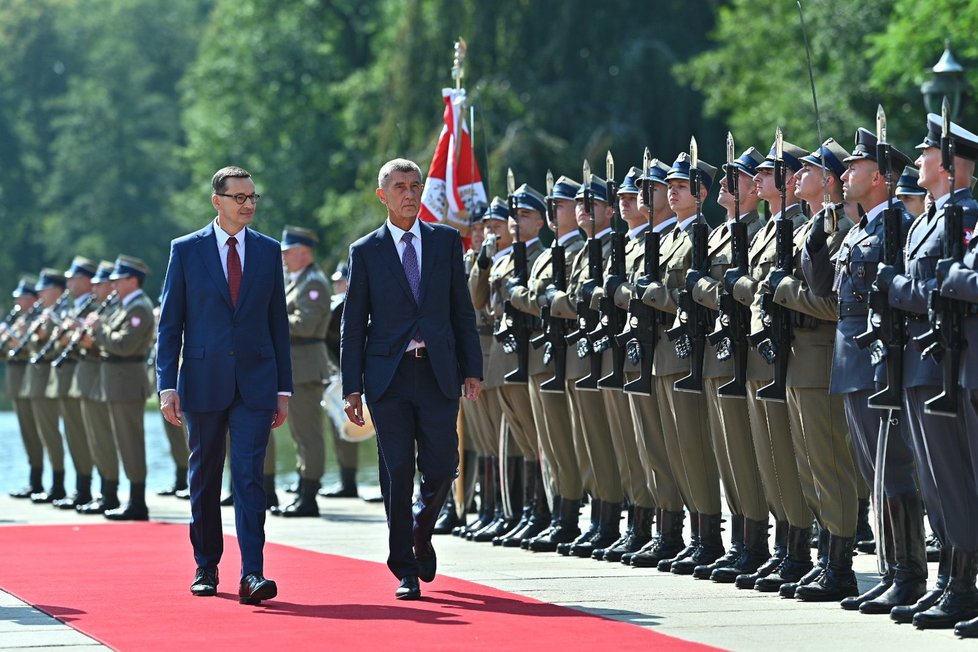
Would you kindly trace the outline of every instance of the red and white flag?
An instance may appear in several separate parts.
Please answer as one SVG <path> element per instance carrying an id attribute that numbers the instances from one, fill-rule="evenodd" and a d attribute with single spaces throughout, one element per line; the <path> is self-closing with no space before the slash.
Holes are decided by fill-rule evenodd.
<path id="1" fill-rule="evenodd" d="M 469 215 L 476 206 L 484 207 L 487 203 L 485 190 L 474 155 L 469 129 L 464 116 L 465 104 L 465 89 L 444 88 L 442 93 L 445 104 L 444 123 L 428 173 L 422 195 L 422 204 L 419 216 L 423 221 L 444 223 L 453 226 L 465 235 L 469 232 Z"/>

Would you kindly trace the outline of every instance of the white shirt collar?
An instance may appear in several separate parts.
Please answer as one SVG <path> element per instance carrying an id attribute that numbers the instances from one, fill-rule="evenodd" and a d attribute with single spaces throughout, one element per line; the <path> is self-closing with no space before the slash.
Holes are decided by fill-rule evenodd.
<path id="1" fill-rule="evenodd" d="M 144 293 L 141 289 L 137 289 L 125 297 L 121 302 L 122 306 L 127 306 Z"/>
<path id="2" fill-rule="evenodd" d="M 950 192 L 943 195 L 934 202 L 935 210 L 941 210 L 943 207 L 949 200 L 951 196 Z"/>
<path id="3" fill-rule="evenodd" d="M 576 229 L 570 231 L 559 237 L 557 241 L 559 245 L 563 245 L 570 240 L 575 237 L 579 235 L 578 231 Z"/>
<path id="4" fill-rule="evenodd" d="M 660 233 L 672 227 L 677 221 L 677 216 L 672 216 L 659 224 L 654 226 L 653 229 L 654 232 Z"/>
<path id="5" fill-rule="evenodd" d="M 687 226 L 696 220 L 697 216 L 695 213 L 691 217 L 685 218 L 682 222 L 678 223 L 678 228 L 681 230 L 685 230 Z"/>
<path id="6" fill-rule="evenodd" d="M 631 239 L 637 239 L 649 226 L 648 222 L 644 222 L 636 227 L 632 229 L 628 232 L 628 237 Z"/>
<path id="7" fill-rule="evenodd" d="M 91 291 L 85 293 L 78 296 L 74 301 L 74 306 L 78 307 L 84 303 L 92 293 Z"/>
<path id="8" fill-rule="evenodd" d="M 535 237 L 525 243 L 527 249 L 528 248 L 529 248 L 539 241 L 539 237 Z"/>
<path id="9" fill-rule="evenodd" d="M 513 248 L 511 245 L 506 248 L 498 252 L 493 256 L 492 260 L 494 263 L 511 252 Z"/>
<path id="10" fill-rule="evenodd" d="M 775 221 L 780 220 L 783 213 L 793 208 L 795 206 L 799 204 L 797 202 L 788 206 L 784 211 L 780 211 L 772 217 L 772 221 Z"/>
<path id="11" fill-rule="evenodd" d="M 217 217 L 215 217 L 214 224 L 214 229 L 218 244 L 222 248 L 226 246 L 228 241 L 231 237 L 235 237 L 238 245 L 243 245 L 245 240 L 245 233 L 248 227 L 246 227 L 233 236 L 224 231 L 222 227 L 219 224 Z"/>
<path id="12" fill-rule="evenodd" d="M 612 229 L 611 226 L 610 226 L 597 233 L 594 235 L 595 239 L 599 239 L 603 238 L 606 234 L 610 233 Z"/>
<path id="13" fill-rule="evenodd" d="M 420 220 L 416 219 L 410 229 L 406 231 L 394 225 L 389 218 L 386 221 L 387 227 L 391 234 L 395 243 L 396 244 L 400 243 L 403 236 L 406 232 L 412 233 L 415 237 L 415 241 L 419 242 L 421 237 L 420 224 Z"/>
<path id="14" fill-rule="evenodd" d="M 887 202 L 885 201 L 874 207 L 869 211 L 865 213 L 865 217 L 867 221 L 867 226 L 880 214 L 885 210 L 887 206 Z"/>

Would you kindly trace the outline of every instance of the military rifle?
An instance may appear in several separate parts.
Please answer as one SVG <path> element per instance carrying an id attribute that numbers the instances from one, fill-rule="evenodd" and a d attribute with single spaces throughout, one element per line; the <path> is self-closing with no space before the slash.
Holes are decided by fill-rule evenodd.
<path id="1" fill-rule="evenodd" d="M 61 367 L 75 351 L 85 337 L 90 336 L 92 331 L 91 326 L 85 325 L 82 329 L 75 330 L 68 343 L 57 358 L 52 362 L 51 366 L 56 369 Z M 105 313 L 109 306 L 113 304 L 118 294 L 114 289 L 98 307 L 90 314 L 99 317 Z"/>
<path id="2" fill-rule="evenodd" d="M 566 336 L 568 343 L 576 343 L 578 358 L 588 357 L 590 367 L 588 375 L 575 381 L 575 387 L 582 390 L 598 390 L 597 384 L 601 374 L 602 353 L 594 350 L 587 336 L 600 324 L 600 312 L 589 307 L 593 290 L 603 284 L 602 243 L 596 236 L 594 200 L 591 188 L 591 173 L 589 163 L 585 160 L 583 168 L 584 183 L 583 188 L 583 199 L 584 207 L 590 218 L 591 232 L 587 242 L 588 268 L 588 279 L 581 287 L 581 300 L 577 302 L 578 330 Z"/>
<path id="3" fill-rule="evenodd" d="M 496 335 L 497 340 L 502 342 L 505 353 L 517 353 L 517 367 L 504 376 L 504 383 L 519 384 L 528 382 L 530 326 L 528 315 L 515 307 L 507 298 L 504 303 L 503 327 Z M 516 227 L 515 240 L 512 251 L 514 266 L 514 275 L 520 285 L 526 286 L 528 275 L 526 243 L 521 241 L 520 223 L 515 192 L 515 181 L 513 173 L 509 168 L 507 176 L 508 201 L 510 217 L 514 220 Z"/>
<path id="4" fill-rule="evenodd" d="M 45 358 L 54 348 L 63 336 L 70 332 L 72 329 L 66 326 L 62 323 L 54 327 L 50 336 L 43 347 L 30 358 L 30 364 L 36 364 L 42 362 Z M 90 293 L 83 303 L 75 309 L 69 312 L 65 318 L 77 319 L 82 314 L 98 299 L 94 293 Z"/>
<path id="5" fill-rule="evenodd" d="M 28 345 L 32 336 L 40 330 L 41 326 L 46 322 L 42 318 L 44 312 L 42 307 L 41 314 L 38 314 L 31 323 L 14 348 L 8 352 L 8 359 L 12 359 L 18 356 Z M 70 293 L 66 291 L 62 293 L 54 305 L 50 309 L 52 314 L 56 314 L 60 312 L 70 299 Z"/>
<path id="6" fill-rule="evenodd" d="M 590 336 L 595 352 L 602 352 L 611 346 L 612 352 L 612 371 L 598 381 L 598 388 L 621 389 L 624 383 L 625 348 L 617 337 L 624 327 L 625 313 L 615 304 L 614 297 L 616 291 L 625 280 L 625 234 L 618 229 L 613 229 L 611 235 L 611 245 L 609 275 L 603 282 L 604 295 L 599 299 L 600 325 Z M 614 161 L 609 150 L 606 161 L 606 189 L 608 200 L 614 211 L 613 225 L 621 222 L 620 208 L 617 199 L 617 185 L 614 179 Z"/>
<path id="7" fill-rule="evenodd" d="M 19 342 L 19 337 L 14 334 L 14 327 L 17 321 L 21 320 L 24 324 L 28 324 L 44 309 L 43 300 L 37 299 L 27 311 L 18 310 L 14 319 L 9 322 L 9 328 L 6 328 L 0 336 L 0 346 L 5 347 L 12 340 L 17 339 Z"/>
<path id="8" fill-rule="evenodd" d="M 530 341 L 534 347 L 545 346 L 543 357 L 544 364 L 549 364 L 552 360 L 554 368 L 554 376 L 541 384 L 540 389 L 543 392 L 561 393 L 565 391 L 567 342 L 565 338 L 567 327 L 566 320 L 552 315 L 549 304 L 541 308 L 541 317 L 543 325 L 543 333 Z M 554 240 L 551 249 L 551 269 L 554 286 L 558 292 L 565 292 L 567 287 L 566 280 L 566 260 L 564 246 L 559 243 L 559 228 L 556 227 Z M 557 221 L 553 192 L 554 182 L 552 173 L 548 170 L 546 183 L 547 189 L 546 205 L 549 223 L 556 225 Z"/>

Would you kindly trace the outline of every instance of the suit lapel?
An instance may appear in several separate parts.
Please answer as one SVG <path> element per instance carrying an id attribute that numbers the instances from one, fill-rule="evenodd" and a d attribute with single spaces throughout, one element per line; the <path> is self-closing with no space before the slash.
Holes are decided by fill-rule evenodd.
<path id="1" fill-rule="evenodd" d="M 392 236 L 385 222 L 375 233 L 375 240 L 379 255 L 383 261 L 389 268 L 392 276 L 398 283 L 401 288 L 409 298 L 413 301 L 414 297 L 407 279 Z M 422 242 L 422 248 L 424 248 L 424 242 Z"/>
<path id="2" fill-rule="evenodd" d="M 204 266 L 219 292 L 227 303 L 230 309 L 231 301 L 227 280 L 224 273 L 216 240 L 213 223 L 198 233 L 197 249 Z"/>

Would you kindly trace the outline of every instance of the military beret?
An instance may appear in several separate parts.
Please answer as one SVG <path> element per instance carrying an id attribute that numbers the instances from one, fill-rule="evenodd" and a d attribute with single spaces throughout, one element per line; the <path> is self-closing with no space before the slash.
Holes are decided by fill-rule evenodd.
<path id="1" fill-rule="evenodd" d="M 978 135 L 952 122 L 950 123 L 951 137 L 954 145 L 955 155 L 968 160 L 978 160 Z M 934 113 L 928 113 L 928 131 L 923 141 L 916 148 L 923 149 L 930 147 L 941 147 L 940 143 L 943 132 L 942 117 Z"/>
<path id="2" fill-rule="evenodd" d="M 112 281 L 124 278 L 135 277 L 142 279 L 149 273 L 149 269 L 145 262 L 138 258 L 131 256 L 120 254 L 116 259 L 113 270 L 109 277 Z"/>
<path id="3" fill-rule="evenodd" d="M 832 138 L 830 138 L 823 142 L 819 148 L 808 155 L 801 158 L 801 161 L 830 171 L 840 178 L 846 169 L 844 161 L 850 158 L 850 153 L 847 151 Z"/>
<path id="4" fill-rule="evenodd" d="M 281 242 L 281 249 L 286 250 L 301 245 L 313 248 L 318 244 L 319 240 L 314 232 L 305 228 L 296 226 L 286 225 L 283 230 Z"/>

